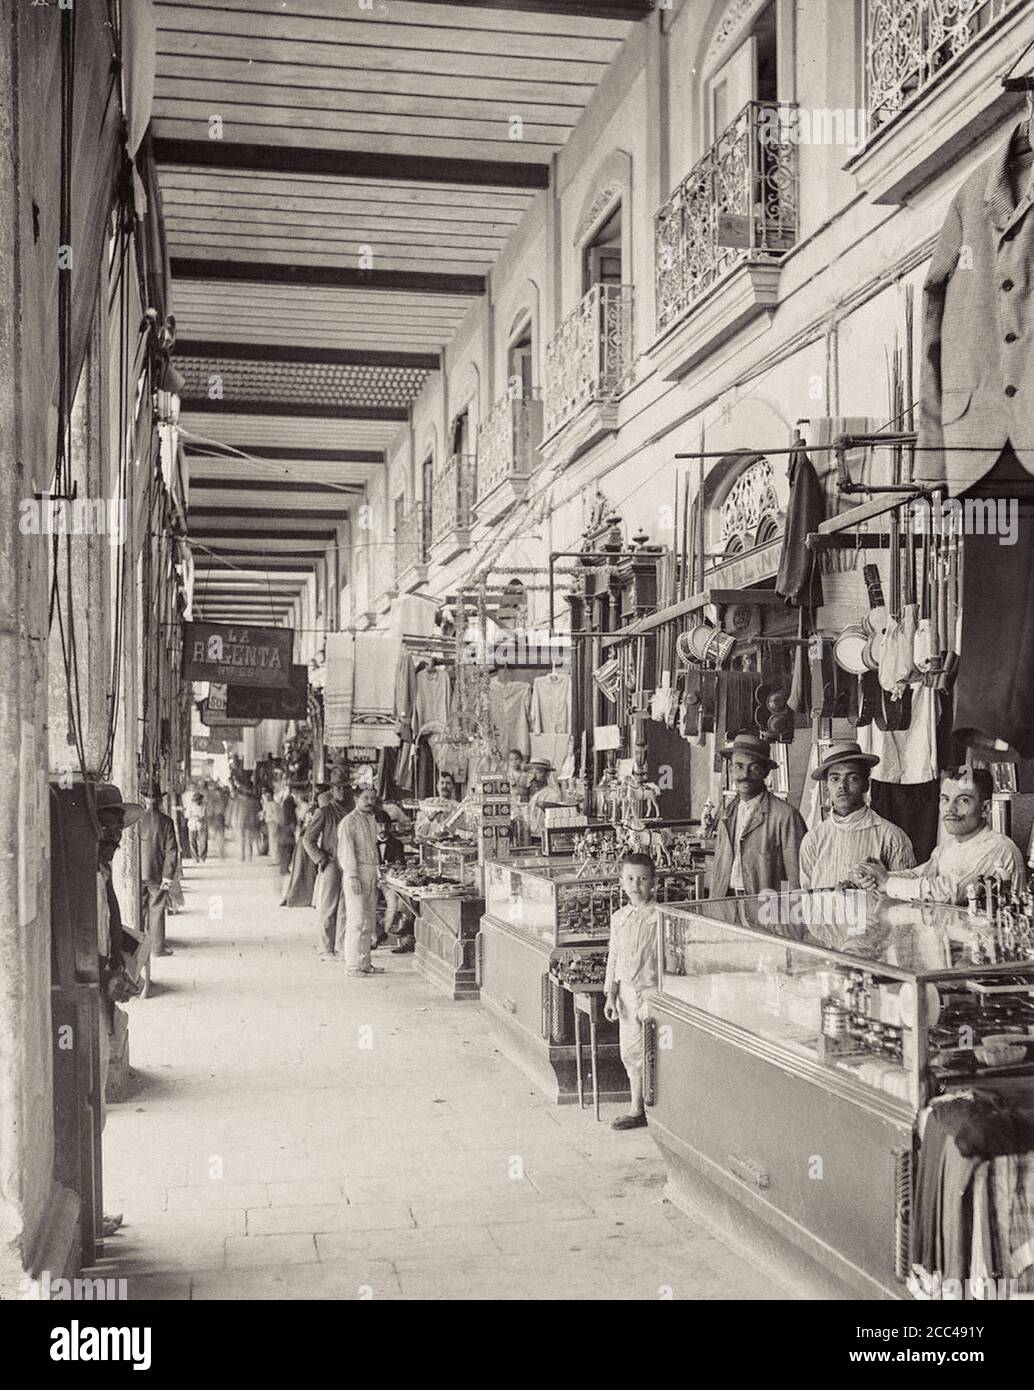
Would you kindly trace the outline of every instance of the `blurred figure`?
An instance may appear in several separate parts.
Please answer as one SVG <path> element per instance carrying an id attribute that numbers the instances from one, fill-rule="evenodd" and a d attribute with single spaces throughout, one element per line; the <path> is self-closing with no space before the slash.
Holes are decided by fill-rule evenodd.
<path id="1" fill-rule="evenodd" d="M 397 891 L 386 882 L 385 875 L 392 867 L 403 866 L 406 861 L 405 851 L 401 840 L 395 835 L 392 818 L 383 807 L 378 807 L 375 812 L 377 827 L 377 847 L 380 873 L 379 878 L 381 893 L 384 899 L 384 913 L 381 930 L 376 936 L 371 949 L 375 949 L 396 933 L 394 924 L 401 907 L 401 902 Z"/>
<path id="2" fill-rule="evenodd" d="M 260 809 L 259 800 L 253 789 L 249 780 L 245 780 L 238 794 L 238 822 L 240 837 L 240 860 L 251 861 L 259 844 L 260 826 Z"/>
<path id="3" fill-rule="evenodd" d="M 208 828 L 209 846 L 216 857 L 223 857 L 225 850 L 226 824 L 226 814 L 228 799 L 228 791 L 217 782 L 209 781 L 206 785 L 205 793 L 208 816 Z"/>
<path id="4" fill-rule="evenodd" d="M 208 833 L 207 808 L 204 793 L 199 789 L 194 789 L 187 798 L 186 815 L 191 856 L 199 862 L 203 863 L 207 860 L 208 846 Z"/>
<path id="5" fill-rule="evenodd" d="M 279 878 L 280 905 L 285 905 L 295 847 L 298 821 L 296 803 L 294 797 L 286 784 L 282 784 L 276 799 L 278 813 L 275 831 L 273 855 L 276 859 Z"/>

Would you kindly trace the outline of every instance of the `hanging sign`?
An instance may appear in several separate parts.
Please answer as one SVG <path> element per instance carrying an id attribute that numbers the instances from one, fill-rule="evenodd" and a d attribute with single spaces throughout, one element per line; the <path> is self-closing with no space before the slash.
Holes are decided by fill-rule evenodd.
<path id="1" fill-rule="evenodd" d="M 593 738 L 594 750 L 601 751 L 619 750 L 621 746 L 621 730 L 619 725 L 600 725 L 595 728 Z"/>
<path id="2" fill-rule="evenodd" d="M 269 688 L 229 685 L 226 689 L 225 713 L 229 719 L 243 718 L 288 720 L 293 719 L 303 719 L 307 718 L 308 666 L 295 664 L 290 667 L 290 685 L 285 688 Z M 209 709 L 213 708 L 210 696 Z"/>
<path id="3" fill-rule="evenodd" d="M 181 674 L 184 679 L 215 682 L 228 685 L 273 688 L 289 687 L 293 652 L 294 630 L 213 623 L 184 623 L 183 628 L 183 652 Z"/>
<path id="4" fill-rule="evenodd" d="M 229 718 L 224 710 L 212 710 L 207 700 L 200 704 L 200 718 L 213 734 L 222 733 L 233 740 L 239 738 L 239 730 L 248 727 L 256 727 L 259 719 Z"/>

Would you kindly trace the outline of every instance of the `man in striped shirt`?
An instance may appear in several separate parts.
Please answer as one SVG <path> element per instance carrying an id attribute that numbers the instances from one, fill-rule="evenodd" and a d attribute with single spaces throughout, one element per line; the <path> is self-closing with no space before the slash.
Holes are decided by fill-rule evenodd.
<path id="1" fill-rule="evenodd" d="M 880 762 L 877 756 L 862 753 L 858 743 L 839 743 L 832 746 L 812 776 L 813 780 L 825 780 L 831 807 L 831 815 L 804 836 L 800 851 L 801 885 L 805 888 L 832 888 L 844 883 L 856 886 L 853 870 L 866 860 L 877 863 L 892 873 L 914 868 L 915 859 L 911 841 L 904 831 L 872 810 L 866 802 L 871 768 Z"/>

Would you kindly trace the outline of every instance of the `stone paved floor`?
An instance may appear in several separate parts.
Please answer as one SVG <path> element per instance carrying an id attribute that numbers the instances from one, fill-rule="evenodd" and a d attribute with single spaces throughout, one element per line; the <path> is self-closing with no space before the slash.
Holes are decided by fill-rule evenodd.
<path id="1" fill-rule="evenodd" d="M 135 1088 L 131 1099 L 110 1108 L 105 1135 L 105 1210 L 125 1213 L 125 1228 L 110 1241 L 101 1271 L 128 1279 L 131 1299 L 329 1298 L 602 1298 L 761 1299 L 787 1296 L 736 1254 L 698 1228 L 663 1197 L 664 1165 L 646 1132 L 616 1133 L 575 1108 L 552 1106 L 496 1048 L 479 1005 L 448 1000 L 423 981 L 409 958 L 376 953 L 387 975 L 349 980 L 338 965 L 320 963 L 313 949 L 314 913 L 277 908 L 271 866 L 217 862 L 186 870 L 187 912 L 169 920 L 174 957 L 157 963 L 154 994 L 129 1005 Z"/>

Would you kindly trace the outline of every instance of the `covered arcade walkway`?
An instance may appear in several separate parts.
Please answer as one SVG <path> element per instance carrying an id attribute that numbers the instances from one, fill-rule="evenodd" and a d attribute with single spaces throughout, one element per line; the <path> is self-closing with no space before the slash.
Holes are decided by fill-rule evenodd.
<path id="1" fill-rule="evenodd" d="M 130 1004 L 134 1093 L 110 1110 L 104 1138 L 106 1210 L 126 1215 L 98 1273 L 127 1278 L 130 1299 L 321 1298 L 602 1298 L 759 1299 L 787 1296 L 732 1251 L 695 1226 L 663 1197 L 664 1167 L 648 1133 L 620 1134 L 571 1108 L 553 1108 L 495 1047 L 479 1005 L 440 997 L 413 969 L 412 956 L 383 956 L 386 975 L 355 981 L 313 951 L 314 913 L 277 908 L 270 866 L 219 861 L 186 869 L 187 913 L 169 919 L 173 947 L 150 998 Z"/>

